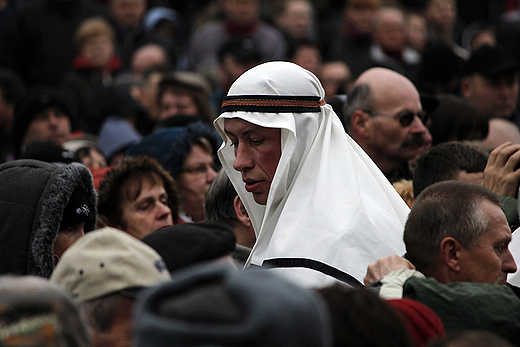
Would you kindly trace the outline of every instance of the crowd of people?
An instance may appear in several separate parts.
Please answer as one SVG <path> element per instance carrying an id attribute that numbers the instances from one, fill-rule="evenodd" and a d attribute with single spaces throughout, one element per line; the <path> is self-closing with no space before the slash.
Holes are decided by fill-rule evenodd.
<path id="1" fill-rule="evenodd" d="M 520 277 L 515 259 L 520 253 L 520 240 L 514 236 L 520 225 L 520 1 L 394 0 L 203 0 L 180 2 L 161 0 L 9 0 L 0 4 L 0 346 L 142 347 L 191 346 L 336 346 L 520 346 Z"/>

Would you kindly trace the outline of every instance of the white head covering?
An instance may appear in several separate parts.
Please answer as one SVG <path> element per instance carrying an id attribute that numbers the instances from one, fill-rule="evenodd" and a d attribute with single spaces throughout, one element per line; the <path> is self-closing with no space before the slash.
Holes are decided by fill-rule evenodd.
<path id="1" fill-rule="evenodd" d="M 214 122 L 216 128 L 225 140 L 218 152 L 219 157 L 250 217 L 257 236 L 257 240 L 247 264 L 274 266 L 285 275 L 306 286 L 319 287 L 331 284 L 336 279 L 348 280 L 351 275 L 361 283 L 369 265 L 381 257 L 396 254 L 402 255 L 405 251 L 402 235 L 409 209 L 379 169 L 363 150 L 346 134 L 340 121 L 330 105 L 316 106 L 311 111 L 297 110 L 292 113 L 273 108 L 266 112 L 262 107 L 244 106 L 232 108 L 224 107 L 223 112 Z M 224 131 L 224 118 L 239 118 L 262 127 L 281 128 L 282 154 L 271 185 L 266 205 L 260 205 L 255 202 L 252 194 L 246 191 L 239 172 L 232 167 L 235 157 L 231 143 Z M 269 62 L 252 68 L 236 80 L 229 90 L 228 99 L 238 96 L 267 96 L 304 97 L 318 101 L 324 99 L 324 90 L 316 76 L 295 64 L 287 62 Z"/>

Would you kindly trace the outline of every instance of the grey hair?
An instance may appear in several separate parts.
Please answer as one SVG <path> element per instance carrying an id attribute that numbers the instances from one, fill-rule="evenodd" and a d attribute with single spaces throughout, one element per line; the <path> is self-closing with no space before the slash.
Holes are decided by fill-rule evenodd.
<path id="1" fill-rule="evenodd" d="M 344 110 L 346 130 L 348 131 L 350 130 L 352 114 L 357 110 L 370 110 L 375 106 L 375 101 L 373 96 L 372 91 L 369 85 L 365 83 L 361 83 L 355 85 L 352 89 L 348 95 Z"/>
<path id="2" fill-rule="evenodd" d="M 119 310 L 119 306 L 123 304 L 123 300 L 124 296 L 118 292 L 116 293 L 80 303 L 79 307 L 82 314 L 91 329 L 95 332 L 102 333 L 109 332 L 112 328 Z"/>
<path id="3" fill-rule="evenodd" d="M 469 183 L 454 181 L 442 181 L 434 184 L 425 189 L 416 200 L 406 222 L 404 233 L 404 240 L 408 258 L 416 267 L 420 271 L 426 274 L 434 269 L 435 262 L 439 255 L 439 248 L 443 239 L 447 237 L 453 237 L 465 248 L 470 249 L 478 245 L 480 237 L 488 229 L 489 219 L 483 209 L 483 203 L 487 201 L 501 208 L 501 202 L 495 194 L 483 186 Z"/>
<path id="4" fill-rule="evenodd" d="M 234 200 L 237 195 L 237 193 L 224 169 L 222 168 L 212 183 L 206 195 L 204 203 L 204 208 L 205 220 L 208 222 L 218 222 L 223 223 L 231 227 L 238 223 L 238 219 L 234 207 Z"/>

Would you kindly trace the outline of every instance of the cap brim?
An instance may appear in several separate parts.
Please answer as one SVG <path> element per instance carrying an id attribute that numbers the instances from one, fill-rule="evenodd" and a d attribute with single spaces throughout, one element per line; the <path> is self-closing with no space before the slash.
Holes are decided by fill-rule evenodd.
<path id="1" fill-rule="evenodd" d="M 481 72 L 481 74 L 489 78 L 493 78 L 505 73 L 510 72 L 517 72 L 518 70 L 518 64 L 517 64 L 513 62 L 509 62 L 494 67 Z"/>

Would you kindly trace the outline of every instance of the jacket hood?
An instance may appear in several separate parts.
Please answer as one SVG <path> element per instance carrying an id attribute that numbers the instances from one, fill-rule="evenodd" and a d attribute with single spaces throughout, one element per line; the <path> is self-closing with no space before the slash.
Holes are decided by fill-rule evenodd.
<path id="1" fill-rule="evenodd" d="M 58 234 L 63 212 L 75 188 L 79 186 L 86 192 L 90 206 L 96 206 L 96 197 L 91 173 L 84 165 L 77 163 L 66 165 L 57 165 L 34 160 L 17 160 L 0 165 L 0 234 L 0 274 L 7 273 L 25 275 L 34 275 L 49 278 L 54 268 L 53 253 L 53 244 Z M 90 219 L 85 224 L 85 232 L 93 230 L 96 224 L 96 210 L 92 208 Z"/>

